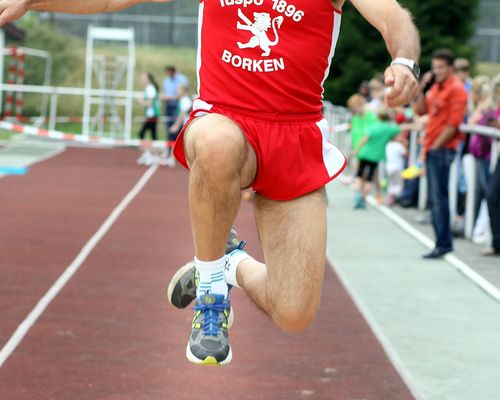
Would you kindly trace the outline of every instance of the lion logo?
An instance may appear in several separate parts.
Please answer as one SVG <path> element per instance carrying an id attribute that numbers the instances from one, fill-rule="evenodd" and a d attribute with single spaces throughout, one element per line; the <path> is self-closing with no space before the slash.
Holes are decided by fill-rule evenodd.
<path id="1" fill-rule="evenodd" d="M 239 8 L 238 11 L 238 15 L 245 24 L 238 21 L 237 25 L 237 29 L 251 32 L 253 35 L 247 43 L 237 42 L 238 47 L 241 49 L 260 47 L 263 51 L 262 56 L 269 56 L 271 51 L 271 47 L 277 45 L 279 41 L 278 29 L 280 29 L 284 19 L 282 16 L 277 17 L 271 20 L 271 17 L 269 13 L 253 13 L 255 22 L 252 23 Z M 272 41 L 268 38 L 267 31 L 272 27 L 276 38 Z"/>

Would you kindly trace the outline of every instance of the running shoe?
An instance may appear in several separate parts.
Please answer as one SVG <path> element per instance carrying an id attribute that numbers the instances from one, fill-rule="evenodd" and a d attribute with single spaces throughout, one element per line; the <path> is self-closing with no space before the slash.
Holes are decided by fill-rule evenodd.
<path id="1" fill-rule="evenodd" d="M 230 323 L 230 299 L 218 294 L 206 294 L 198 297 L 194 308 L 195 314 L 192 323 L 192 330 L 186 350 L 186 356 L 189 361 L 199 365 L 217 365 L 221 366 L 229 364 L 232 358 L 232 353 L 228 338 L 228 330 Z"/>
<path id="2" fill-rule="evenodd" d="M 364 199 L 359 191 L 355 191 L 354 202 L 354 209 L 364 209 L 366 208 L 365 199 Z"/>
<path id="3" fill-rule="evenodd" d="M 198 281 L 198 277 L 194 261 L 193 259 L 183 266 L 175 273 L 168 286 L 167 295 L 169 301 L 174 307 L 182 309 L 187 307 L 196 297 L 196 290 Z M 247 243 L 239 240 L 235 227 L 232 227 L 226 244 L 226 255 L 237 249 L 242 249 Z"/>

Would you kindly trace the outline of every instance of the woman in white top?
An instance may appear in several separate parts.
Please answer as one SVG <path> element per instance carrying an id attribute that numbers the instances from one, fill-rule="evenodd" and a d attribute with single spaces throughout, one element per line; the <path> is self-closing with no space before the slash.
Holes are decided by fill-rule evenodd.
<path id="1" fill-rule="evenodd" d="M 145 119 L 142 127 L 139 133 L 140 140 L 145 140 L 145 135 L 149 130 L 151 133 L 151 139 L 156 142 L 157 138 L 157 125 L 160 114 L 158 90 L 158 86 L 153 75 L 147 72 L 142 74 L 141 79 L 145 87 L 143 99 L 138 99 L 138 103 L 144 107 L 145 115 Z M 148 149 L 145 149 L 141 157 L 137 161 L 138 164 L 143 165 L 150 165 L 156 162 L 158 158 L 151 153 Z"/>

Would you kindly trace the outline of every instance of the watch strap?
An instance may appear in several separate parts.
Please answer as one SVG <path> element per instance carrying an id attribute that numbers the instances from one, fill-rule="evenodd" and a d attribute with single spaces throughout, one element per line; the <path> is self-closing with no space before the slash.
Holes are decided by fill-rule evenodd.
<path id="1" fill-rule="evenodd" d="M 391 66 L 394 65 L 403 65 L 409 68 L 412 72 L 416 79 L 418 80 L 420 75 L 420 69 L 417 63 L 413 60 L 401 57 L 397 57 L 391 62 Z"/>

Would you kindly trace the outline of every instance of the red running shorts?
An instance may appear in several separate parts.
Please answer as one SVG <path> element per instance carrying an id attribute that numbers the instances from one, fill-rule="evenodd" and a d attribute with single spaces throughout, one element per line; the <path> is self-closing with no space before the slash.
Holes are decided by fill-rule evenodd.
<path id="1" fill-rule="evenodd" d="M 237 123 L 243 132 L 248 142 L 256 153 L 258 165 L 256 177 L 250 186 L 258 193 L 272 200 L 281 201 L 290 200 L 312 192 L 324 186 L 339 175 L 346 166 L 346 159 L 340 150 L 328 141 L 328 122 L 319 114 L 294 115 L 256 113 L 220 105 L 211 105 L 197 98 L 194 103 L 190 118 L 180 133 L 174 146 L 174 156 L 184 167 L 188 168 L 184 149 L 183 138 L 186 130 L 193 119 L 212 113 L 222 114 Z"/>

